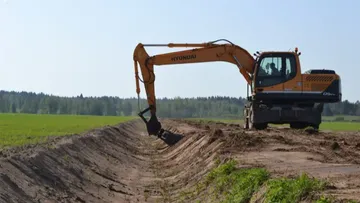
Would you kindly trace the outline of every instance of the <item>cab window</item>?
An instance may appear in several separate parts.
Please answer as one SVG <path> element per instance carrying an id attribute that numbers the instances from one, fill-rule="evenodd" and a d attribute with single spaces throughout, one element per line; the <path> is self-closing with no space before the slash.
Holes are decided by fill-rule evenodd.
<path id="1" fill-rule="evenodd" d="M 287 57 L 286 60 L 286 71 L 285 73 L 286 79 L 293 79 L 291 78 L 295 77 L 296 73 L 296 67 L 294 58 L 291 58 Z"/>
<path id="2" fill-rule="evenodd" d="M 256 77 L 256 81 L 255 83 L 257 87 L 261 87 L 270 86 L 282 83 L 295 77 L 296 75 L 296 63 L 294 55 L 290 54 L 273 54 L 271 55 L 265 56 L 259 59 L 258 64 L 258 68 Z"/>
<path id="3" fill-rule="evenodd" d="M 259 73 L 259 75 L 266 76 L 281 76 L 280 68 L 282 63 L 282 58 L 280 57 L 266 57 L 265 59 L 264 57 L 260 64 L 261 73 Z"/>

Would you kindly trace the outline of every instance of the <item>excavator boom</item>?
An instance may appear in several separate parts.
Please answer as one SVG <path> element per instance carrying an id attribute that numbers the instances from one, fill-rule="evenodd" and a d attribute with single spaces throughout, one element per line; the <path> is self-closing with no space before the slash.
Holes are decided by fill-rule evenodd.
<path id="1" fill-rule="evenodd" d="M 143 44 L 139 43 L 136 47 L 133 54 L 135 72 L 136 86 L 136 91 L 139 98 L 140 91 L 139 80 L 144 83 L 148 103 L 149 107 L 142 111 L 138 114 L 143 120 L 147 124 L 147 128 L 149 135 L 160 135 L 163 131 L 161 125 L 156 116 L 156 102 L 154 81 L 155 83 L 154 65 L 163 65 L 186 64 L 192 63 L 215 62 L 217 61 L 228 62 L 236 65 L 248 84 L 251 84 L 252 79 L 252 75 L 254 72 L 255 60 L 248 51 L 230 42 L 223 44 L 216 44 L 219 40 L 211 42 L 190 44 L 186 43 L 153 44 Z M 178 47 L 176 48 L 183 47 L 184 48 L 191 47 L 192 49 L 149 56 L 144 47 L 150 47 L 150 46 L 154 47 L 165 46 L 171 48 Z M 146 120 L 143 115 L 146 111 L 150 111 L 151 116 L 149 121 Z M 142 80 L 139 78 L 138 64 L 140 65 Z"/>

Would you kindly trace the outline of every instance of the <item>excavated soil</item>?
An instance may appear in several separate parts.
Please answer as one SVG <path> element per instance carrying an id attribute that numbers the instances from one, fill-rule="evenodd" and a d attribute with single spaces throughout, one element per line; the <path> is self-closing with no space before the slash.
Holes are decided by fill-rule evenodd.
<path id="1" fill-rule="evenodd" d="M 360 200 L 360 133 L 319 132 L 315 134 L 288 129 L 271 128 L 264 131 L 244 131 L 240 125 L 217 123 L 202 123 L 193 121 L 177 120 L 163 120 L 162 125 L 167 131 L 163 139 L 158 139 L 147 135 L 142 121 L 133 121 L 114 126 L 93 130 L 82 135 L 77 135 L 50 140 L 48 143 L 0 151 L 0 202 L 159 202 L 178 202 L 181 192 L 197 183 L 214 166 L 216 157 L 223 161 L 231 157 L 235 158 L 238 162 L 240 167 L 266 167 L 271 173 L 273 177 L 285 176 L 290 177 L 297 175 L 305 171 L 311 175 L 330 181 L 333 186 L 327 189 L 326 193 L 331 194 L 340 199 L 351 199 Z"/>

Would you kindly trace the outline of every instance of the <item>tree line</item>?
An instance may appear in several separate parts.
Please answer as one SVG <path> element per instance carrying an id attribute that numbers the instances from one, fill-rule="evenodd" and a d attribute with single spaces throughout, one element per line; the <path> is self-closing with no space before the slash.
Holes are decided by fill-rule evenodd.
<path id="1" fill-rule="evenodd" d="M 85 97 L 81 94 L 75 97 L 62 97 L 40 93 L 7 91 L 0 91 L 0 113 L 20 113 L 43 114 L 64 114 L 87 115 L 118 116 L 125 116 L 136 115 L 139 111 L 139 107 L 142 110 L 148 106 L 145 99 L 129 98 L 123 98 L 107 96 L 99 97 Z M 221 96 L 213 96 L 209 97 L 181 98 L 157 98 L 157 114 L 159 117 L 180 118 L 238 118 L 243 116 L 243 107 L 247 102 L 246 98 L 241 98 Z M 342 115 L 355 115 L 360 116 L 360 102 L 358 101 L 353 103 L 346 100 L 342 102 L 324 105 L 323 116 Z"/>

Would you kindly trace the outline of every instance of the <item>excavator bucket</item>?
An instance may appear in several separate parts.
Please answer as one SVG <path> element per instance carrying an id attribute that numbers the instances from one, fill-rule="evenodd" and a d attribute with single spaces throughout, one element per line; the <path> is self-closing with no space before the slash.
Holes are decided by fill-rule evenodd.
<path id="1" fill-rule="evenodd" d="M 162 129 L 162 125 L 161 124 L 158 120 L 156 116 L 157 115 L 151 115 L 150 119 L 148 120 L 147 121 L 143 114 L 150 110 L 150 108 L 148 108 L 138 114 L 142 120 L 146 123 L 147 130 L 149 135 L 155 135 L 160 138 L 164 132 L 164 129 Z"/>

